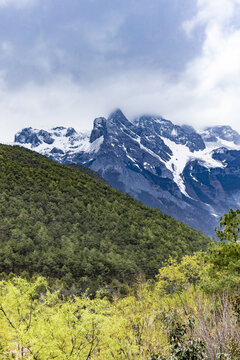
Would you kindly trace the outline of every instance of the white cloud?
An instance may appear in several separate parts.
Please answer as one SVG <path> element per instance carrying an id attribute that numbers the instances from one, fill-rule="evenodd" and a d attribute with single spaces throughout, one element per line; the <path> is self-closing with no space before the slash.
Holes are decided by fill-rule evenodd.
<path id="1" fill-rule="evenodd" d="M 14 51 L 14 47 L 13 46 L 10 42 L 6 41 L 4 41 L 4 43 L 3 41 L 1 45 L 0 43 L 1 55 L 3 57 L 8 57 L 12 55 Z"/>
<path id="2" fill-rule="evenodd" d="M 240 0 L 197 0 L 197 4 L 198 10 L 197 14 L 191 19 L 185 22 L 183 26 L 188 33 L 192 32 L 197 26 L 202 25 L 208 25 L 219 24 L 223 25 L 229 23 L 229 19 L 230 21 L 234 15 L 235 10 L 235 6 L 240 4 Z"/>
<path id="3" fill-rule="evenodd" d="M 120 107 L 131 117 L 147 112 L 161 114 L 176 123 L 188 123 L 198 128 L 220 124 L 228 124 L 240 132 L 240 28 L 239 23 L 240 15 L 238 11 L 240 0 L 198 0 L 198 13 L 184 25 L 189 34 L 196 32 L 199 26 L 204 26 L 205 37 L 200 55 L 187 64 L 186 68 L 175 81 L 171 80 L 159 70 L 137 69 L 113 76 L 92 85 L 84 86 L 77 84 L 71 78 L 61 77 L 50 80 L 48 84 L 39 85 L 31 83 L 13 91 L 8 89 L 4 80 L 4 73 L 0 78 L 0 107 L 1 111 L 0 128 L 1 141 L 12 140 L 14 133 L 23 127 L 28 126 L 47 128 L 57 125 L 73 126 L 79 130 L 91 128 L 94 117 L 105 115 L 116 107 Z M 235 18 L 238 13 L 239 19 Z"/>
<path id="4" fill-rule="evenodd" d="M 193 19 L 185 23 L 184 26 L 188 33 L 194 30 L 198 25 L 205 25 L 205 41 L 204 41 L 201 55 L 188 64 L 187 68 L 182 78 L 183 91 L 187 95 L 189 90 L 192 103 L 186 112 L 187 118 L 191 113 L 191 107 L 193 112 L 194 121 L 200 121 L 205 124 L 215 122 L 224 123 L 230 123 L 240 130 L 239 120 L 240 74 L 240 30 L 239 25 L 240 15 L 239 11 L 240 0 L 198 0 L 198 13 Z"/>
<path id="5" fill-rule="evenodd" d="M 0 8 L 3 7 L 8 7 L 12 6 L 18 8 L 23 8 L 29 6 L 30 6 L 36 3 L 36 0 L 0 0 Z"/>

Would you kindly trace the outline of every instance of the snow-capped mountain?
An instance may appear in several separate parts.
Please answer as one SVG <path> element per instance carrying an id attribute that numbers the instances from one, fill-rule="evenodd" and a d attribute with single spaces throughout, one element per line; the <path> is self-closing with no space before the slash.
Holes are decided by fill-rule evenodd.
<path id="1" fill-rule="evenodd" d="M 96 171 L 116 189 L 130 194 L 137 199 L 152 207 L 160 209 L 164 212 L 208 234 L 213 234 L 213 229 L 218 223 L 218 218 L 231 207 L 235 208 L 240 206 L 240 135 L 228 126 L 220 126 L 208 128 L 198 133 L 190 126 L 177 126 L 159 116 L 142 116 L 130 122 L 120 110 L 116 110 L 106 119 L 101 117 L 94 120 L 93 131 L 80 133 L 72 128 L 57 127 L 48 131 L 26 128 L 15 135 L 15 144 L 30 148 L 62 163 L 80 163 Z"/>

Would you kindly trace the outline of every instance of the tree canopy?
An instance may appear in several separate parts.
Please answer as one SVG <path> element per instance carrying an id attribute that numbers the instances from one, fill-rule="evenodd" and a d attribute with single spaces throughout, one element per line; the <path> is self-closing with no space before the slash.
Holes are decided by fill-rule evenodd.
<path id="1" fill-rule="evenodd" d="M 62 279 L 67 287 L 75 285 L 84 290 L 91 285 L 95 289 L 101 286 L 106 286 L 114 281 L 113 285 L 133 282 L 140 273 L 147 278 L 153 277 L 161 266 L 170 255 L 179 259 L 185 254 L 190 254 L 198 250 L 206 248 L 209 238 L 157 210 L 150 209 L 135 200 L 128 195 L 119 192 L 72 167 L 59 164 L 35 152 L 19 147 L 0 145 L 0 272 L 8 274 L 12 273 L 29 278 L 35 274 L 40 274 L 51 279 Z"/>

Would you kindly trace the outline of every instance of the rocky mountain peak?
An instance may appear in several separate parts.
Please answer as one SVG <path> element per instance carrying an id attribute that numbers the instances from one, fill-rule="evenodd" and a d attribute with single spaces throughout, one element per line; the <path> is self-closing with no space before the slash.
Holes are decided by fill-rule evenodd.
<path id="1" fill-rule="evenodd" d="M 41 145 L 41 141 L 38 137 L 36 133 L 32 127 L 28 127 L 23 129 L 15 135 L 14 142 L 21 144 L 32 144 L 34 147 L 39 145 L 40 143 Z"/>
<path id="2" fill-rule="evenodd" d="M 100 118 L 96 118 L 94 121 L 93 129 L 90 136 L 90 143 L 93 143 L 94 141 L 102 136 L 106 136 L 107 131 L 106 126 L 106 124 L 107 120 L 103 117 L 98 117 Z"/>
<path id="3" fill-rule="evenodd" d="M 219 140 L 219 139 L 224 140 L 230 142 L 232 142 L 237 145 L 240 145 L 240 134 L 229 126 L 223 126 L 219 126 L 209 127 L 205 128 L 201 135 L 206 142 L 215 142 Z"/>
<path id="4" fill-rule="evenodd" d="M 108 122 L 108 124 L 113 124 L 120 127 L 123 125 L 130 128 L 133 127 L 133 124 L 128 120 L 120 109 L 116 109 L 116 110 L 112 112 L 109 116 L 107 120 Z"/>
<path id="5" fill-rule="evenodd" d="M 76 136 L 77 134 L 76 130 L 74 128 L 70 127 L 69 127 L 66 132 L 66 135 L 64 136 L 69 137 Z"/>
<path id="6" fill-rule="evenodd" d="M 185 132 L 189 134 L 194 133 L 196 132 L 194 128 L 192 126 L 186 125 L 185 124 L 180 127 L 185 131 Z"/>
<path id="7" fill-rule="evenodd" d="M 145 204 L 160 209 L 166 213 L 199 229 L 205 229 L 207 225 L 213 229 L 216 224 L 216 219 L 229 207 L 239 207 L 240 197 L 240 135 L 229 126 L 222 126 L 208 127 L 204 131 L 197 133 L 193 127 L 176 125 L 160 116 L 152 115 L 143 115 L 131 122 L 126 117 L 121 110 L 117 108 L 108 118 L 100 117 L 95 119 L 91 133 L 85 132 L 78 132 L 72 127 L 66 128 L 61 126 L 49 130 L 26 128 L 15 135 L 15 143 L 35 150 L 61 163 L 76 163 L 81 164 L 99 173 L 110 185 L 119 190 L 130 194 Z"/>
<path id="8" fill-rule="evenodd" d="M 201 135 L 197 134 L 193 128 L 175 125 L 170 121 L 158 116 L 144 115 L 135 120 L 135 123 L 138 124 L 139 129 L 139 133 L 146 136 L 152 136 L 154 135 L 158 137 L 165 138 L 177 144 L 185 145 L 189 148 L 191 152 L 202 150 L 205 148 L 205 145 L 201 136 Z"/>

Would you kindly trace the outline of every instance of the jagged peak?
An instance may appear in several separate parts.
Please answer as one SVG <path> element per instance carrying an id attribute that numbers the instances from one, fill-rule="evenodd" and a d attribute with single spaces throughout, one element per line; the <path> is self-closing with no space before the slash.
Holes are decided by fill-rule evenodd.
<path id="1" fill-rule="evenodd" d="M 69 137 L 77 134 L 76 130 L 72 127 L 68 127 L 70 128 L 67 128 L 66 135 L 66 137 Z"/>
<path id="2" fill-rule="evenodd" d="M 106 134 L 106 124 L 107 120 L 103 117 L 99 117 L 94 120 L 94 124 L 93 129 L 90 136 L 90 143 L 92 143 L 97 139 Z"/>
<path id="3" fill-rule="evenodd" d="M 108 121 L 109 120 L 119 117 L 122 117 L 126 119 L 126 118 L 121 109 L 120 108 L 116 108 L 118 109 L 113 110 L 108 117 Z"/>
<path id="4" fill-rule="evenodd" d="M 27 127 L 25 128 L 24 128 L 16 133 L 15 136 L 17 136 L 23 132 L 28 132 L 28 133 L 32 132 L 30 133 L 34 132 L 34 129 L 31 127 Z"/>
<path id="5" fill-rule="evenodd" d="M 26 143 L 30 143 L 34 146 L 38 146 L 41 142 L 36 133 L 36 130 L 31 127 L 26 127 L 28 128 L 25 128 L 20 131 L 15 135 L 14 142 L 22 144 Z"/>
<path id="6" fill-rule="evenodd" d="M 127 127 L 132 128 L 133 126 L 133 125 L 126 117 L 120 109 L 116 109 L 111 113 L 110 114 L 107 120 L 108 124 L 110 123 L 115 124 L 119 126 L 122 124 Z"/>
<path id="7" fill-rule="evenodd" d="M 189 134 L 196 133 L 196 131 L 193 127 L 189 125 L 184 124 L 182 125 L 181 126 L 181 127 L 185 132 Z"/>
<path id="8" fill-rule="evenodd" d="M 201 133 L 202 136 L 206 142 L 214 142 L 218 140 L 216 139 L 219 139 L 232 142 L 238 145 L 240 144 L 240 134 L 230 126 L 228 125 L 216 125 L 218 126 L 208 127 L 204 128 L 204 129 Z"/>
<path id="9" fill-rule="evenodd" d="M 222 133 L 222 134 L 226 133 L 231 134 L 235 134 L 239 135 L 239 133 L 230 126 L 228 125 L 218 125 L 210 127 L 206 127 L 203 129 L 203 133 L 205 132 L 218 133 Z"/>
<path id="10" fill-rule="evenodd" d="M 53 128 L 50 130 L 57 131 L 59 130 L 60 131 L 67 129 L 66 128 L 62 126 L 58 126 Z"/>
<path id="11" fill-rule="evenodd" d="M 215 130 L 219 129 L 220 131 L 221 129 L 225 130 L 223 129 L 227 130 L 234 131 L 230 125 L 214 125 L 216 126 L 205 127 L 204 130 L 206 130 L 210 129 Z"/>
<path id="12" fill-rule="evenodd" d="M 151 123 L 152 124 L 156 123 L 165 126 L 169 126 L 173 127 L 175 125 L 169 120 L 164 119 L 161 115 L 159 115 L 143 114 L 134 120 L 134 124 L 135 124 L 138 126 L 147 126 Z"/>
<path id="13" fill-rule="evenodd" d="M 104 126 L 106 123 L 106 118 L 104 117 L 97 117 L 99 118 L 95 118 L 94 123 L 94 128 L 98 128 Z"/>

